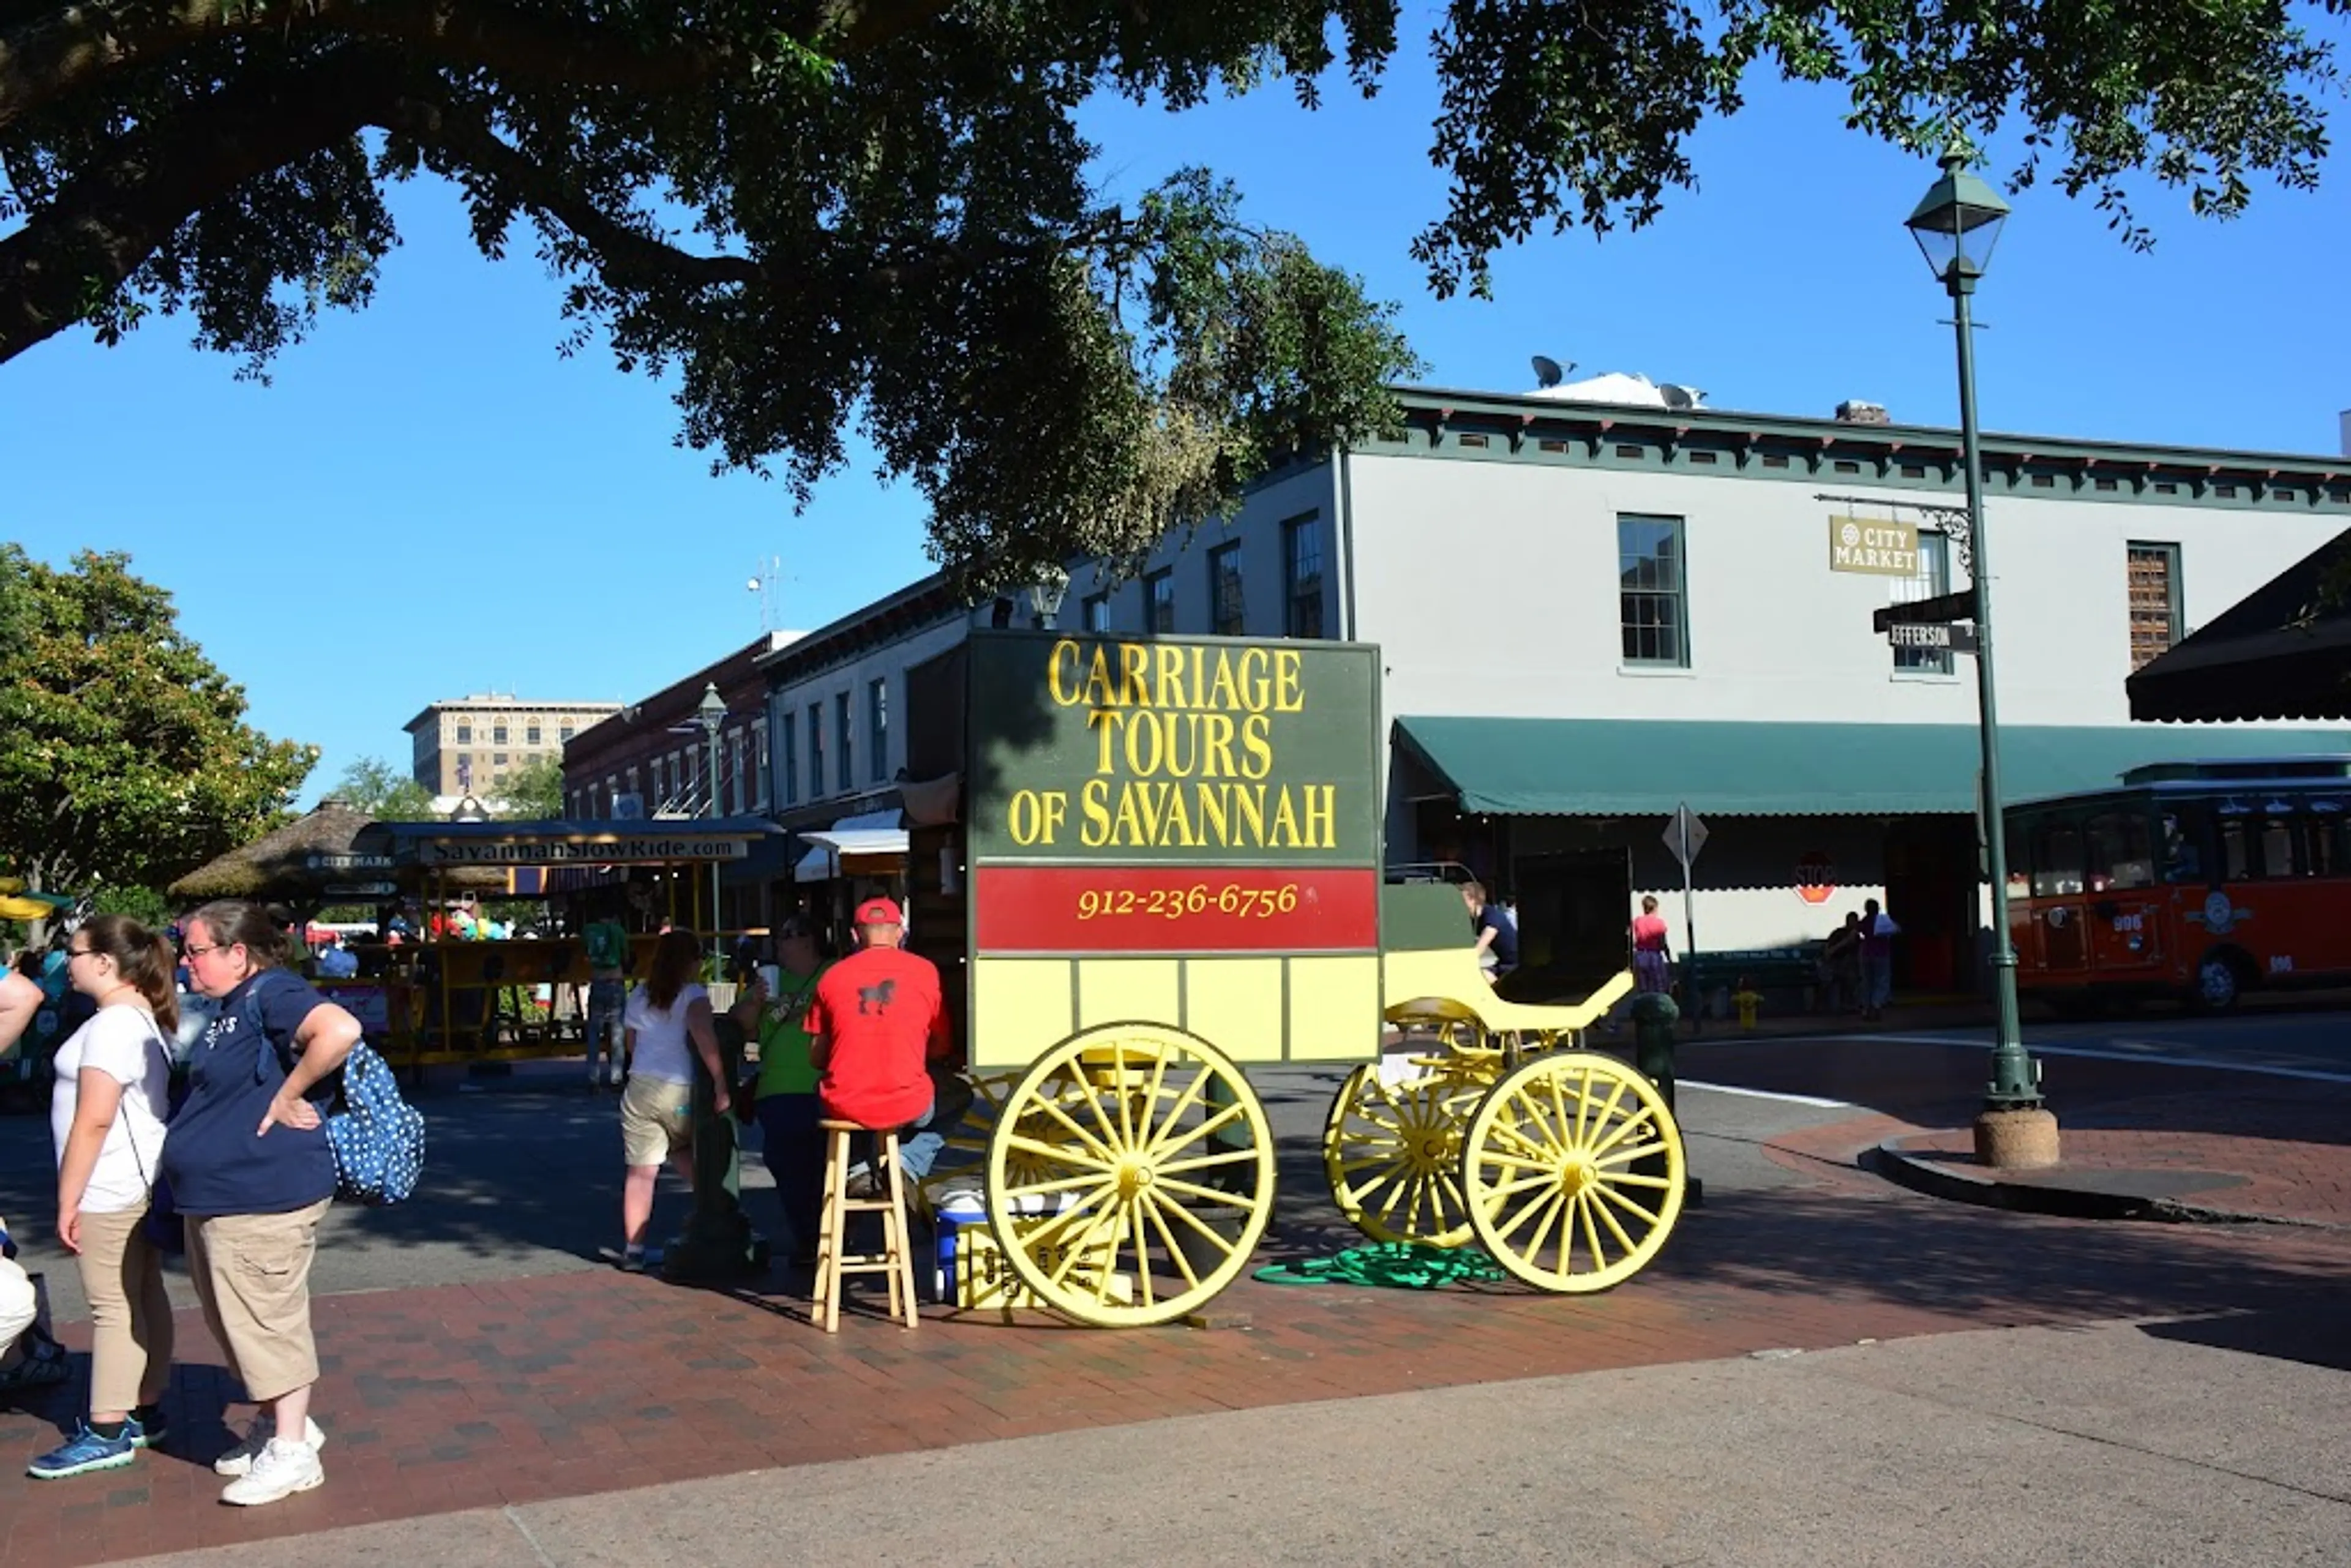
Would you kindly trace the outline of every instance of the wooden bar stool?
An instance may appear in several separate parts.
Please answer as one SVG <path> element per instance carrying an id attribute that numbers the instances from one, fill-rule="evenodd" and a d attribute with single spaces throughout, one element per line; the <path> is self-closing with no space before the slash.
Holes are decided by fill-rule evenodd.
<path id="1" fill-rule="evenodd" d="M 887 1276 L 892 1318 L 903 1317 L 909 1330 L 920 1326 L 905 1206 L 904 1178 L 899 1164 L 898 1129 L 869 1129 L 858 1123 L 827 1118 L 818 1123 L 827 1145 L 811 1319 L 831 1333 L 838 1331 L 841 1281 L 845 1274 L 883 1272 Z M 883 1185 L 883 1197 L 852 1199 L 846 1195 L 852 1135 L 871 1132 L 876 1145 L 873 1170 Z M 872 1212 L 882 1216 L 885 1243 L 880 1254 L 852 1254 L 845 1251 L 851 1215 Z"/>

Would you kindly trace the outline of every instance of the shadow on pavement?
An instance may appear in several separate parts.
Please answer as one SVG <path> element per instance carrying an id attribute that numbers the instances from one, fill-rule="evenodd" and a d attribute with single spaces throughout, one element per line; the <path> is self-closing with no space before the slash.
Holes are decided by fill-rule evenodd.
<path id="1" fill-rule="evenodd" d="M 2243 1312 L 2144 1324 L 2140 1331 L 2152 1338 L 2299 1363 L 2336 1371 L 2351 1371 L 2351 1333 L 2346 1331 L 2338 1296 L 2335 1309 Z"/>

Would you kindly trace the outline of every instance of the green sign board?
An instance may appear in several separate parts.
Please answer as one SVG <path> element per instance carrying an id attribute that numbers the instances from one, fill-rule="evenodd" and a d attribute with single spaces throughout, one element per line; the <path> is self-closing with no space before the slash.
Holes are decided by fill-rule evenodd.
<path id="1" fill-rule="evenodd" d="M 1310 642 L 977 632 L 970 643 L 969 852 L 974 860 L 1098 862 L 1179 862 L 1243 865 L 1380 864 L 1378 651 L 1370 645 Z"/>

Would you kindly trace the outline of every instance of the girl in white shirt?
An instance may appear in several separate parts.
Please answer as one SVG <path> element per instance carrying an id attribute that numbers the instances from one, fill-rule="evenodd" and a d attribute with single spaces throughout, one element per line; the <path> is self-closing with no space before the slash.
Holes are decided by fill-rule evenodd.
<path id="1" fill-rule="evenodd" d="M 732 1108 L 707 993 L 696 978 L 702 958 L 696 938 L 690 931 L 664 932 L 655 945 L 646 979 L 629 995 L 622 1019 L 631 1074 L 620 1106 L 624 1159 L 622 1268 L 632 1272 L 647 1266 L 644 1236 L 651 1218 L 657 1179 L 664 1162 L 674 1162 L 682 1176 L 691 1176 L 691 1097 L 697 1056 L 716 1084 L 715 1112 L 723 1117 Z"/>
<path id="2" fill-rule="evenodd" d="M 94 1322 L 90 1415 L 70 1440 L 31 1462 L 29 1474 L 46 1479 L 120 1468 L 164 1434 L 161 1401 L 169 1378 L 173 1323 L 160 1257 L 142 1229 L 164 1137 L 170 1065 L 167 1041 L 177 1025 L 172 951 L 164 939 L 126 915 L 97 915 L 74 932 L 68 948 L 68 974 L 75 988 L 99 1004 L 96 1015 L 66 1041 L 56 1055 L 52 1120 L 58 1161 L 58 1234 L 77 1258 Z"/>

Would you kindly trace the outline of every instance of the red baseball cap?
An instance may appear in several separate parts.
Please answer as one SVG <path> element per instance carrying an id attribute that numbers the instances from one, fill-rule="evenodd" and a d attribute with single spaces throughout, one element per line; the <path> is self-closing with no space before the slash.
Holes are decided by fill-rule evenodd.
<path id="1" fill-rule="evenodd" d="M 886 897 L 868 899 L 858 906 L 854 918 L 855 924 L 861 926 L 875 926 L 883 925 L 903 926 L 904 923 L 902 911 L 895 902 Z"/>

